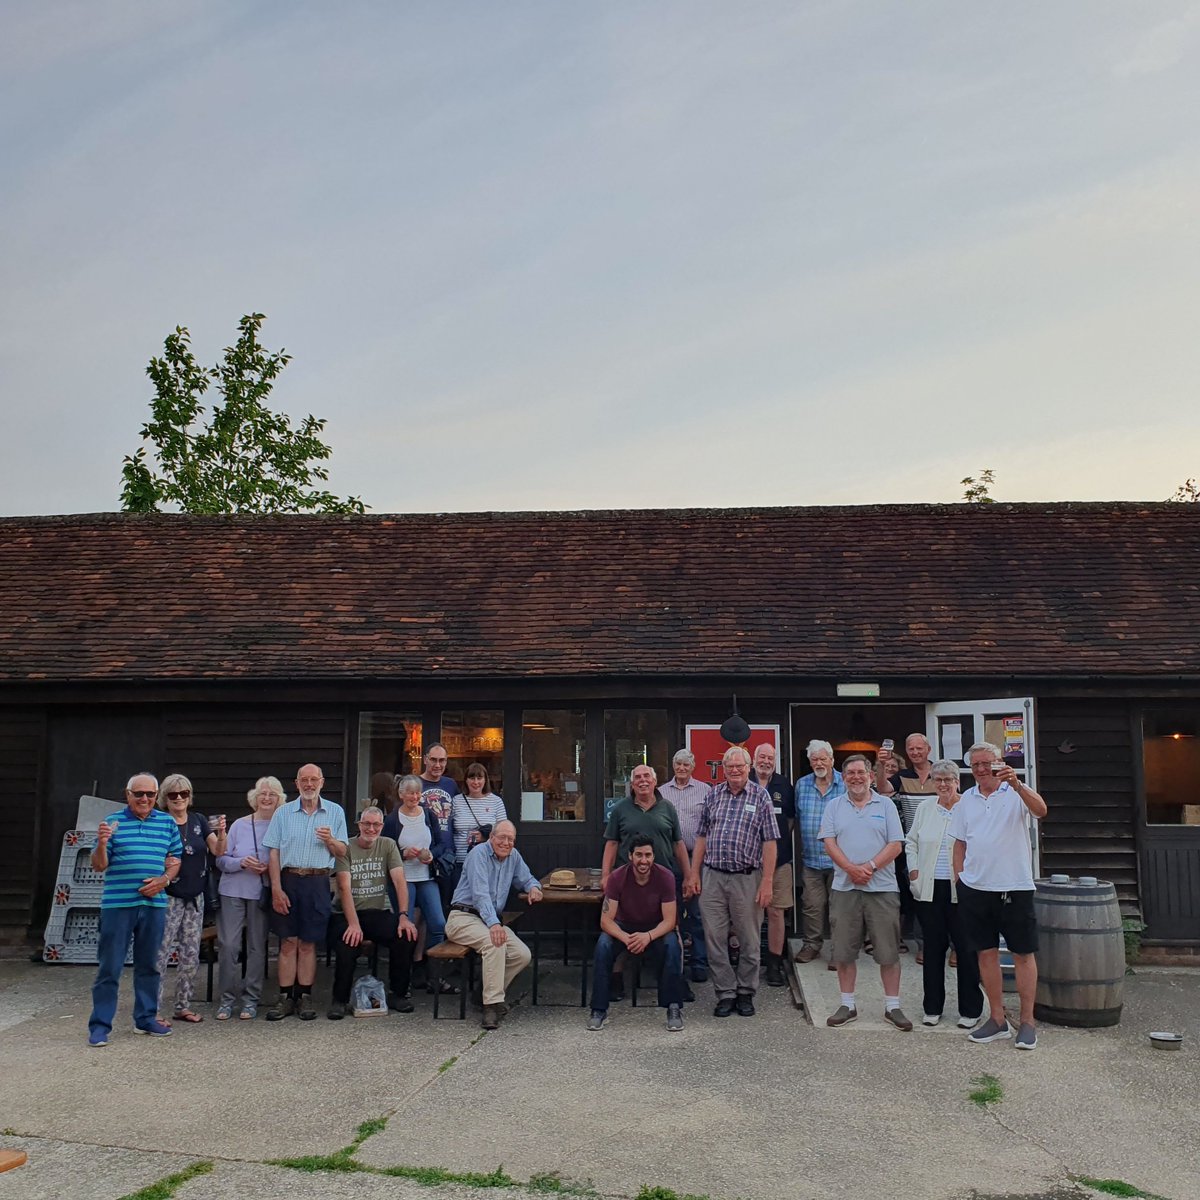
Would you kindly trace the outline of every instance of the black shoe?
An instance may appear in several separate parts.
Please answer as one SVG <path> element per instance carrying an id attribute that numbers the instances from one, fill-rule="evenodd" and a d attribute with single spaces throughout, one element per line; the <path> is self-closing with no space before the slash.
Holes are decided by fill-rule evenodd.
<path id="1" fill-rule="evenodd" d="M 333 1002 L 327 1011 L 327 1019 L 338 1021 L 342 1020 L 347 1014 L 348 1005 L 341 1002 Z"/>
<path id="2" fill-rule="evenodd" d="M 729 997 L 725 997 L 718 1000 L 713 1013 L 715 1017 L 722 1018 L 730 1016 L 734 1012 L 735 1006 L 735 1000 Z"/>
<path id="3" fill-rule="evenodd" d="M 411 1000 L 392 991 L 388 997 L 388 1006 L 390 1010 L 401 1013 L 410 1013 L 414 1011 L 414 1006 Z"/>
<path id="4" fill-rule="evenodd" d="M 735 1003 L 736 1010 L 739 1016 L 750 1017 L 755 1015 L 755 1008 L 752 995 L 744 993 L 737 995 Z"/>
<path id="5" fill-rule="evenodd" d="M 698 967 L 694 966 L 691 969 L 691 981 L 700 983 L 707 982 L 709 977 L 707 968 L 702 966 Z"/>
<path id="6" fill-rule="evenodd" d="M 691 988 L 686 981 L 683 983 L 682 994 L 682 1000 L 685 1002 L 694 1002 L 696 998 Z"/>
<path id="7" fill-rule="evenodd" d="M 784 986 L 786 982 L 782 969 L 780 955 L 769 955 L 766 970 L 766 981 L 768 986 L 777 987 Z"/>
<path id="8" fill-rule="evenodd" d="M 626 993 L 623 985 L 621 988 L 610 988 L 610 994 L 609 996 L 610 1004 L 618 1004 L 622 1002 L 626 999 Z"/>

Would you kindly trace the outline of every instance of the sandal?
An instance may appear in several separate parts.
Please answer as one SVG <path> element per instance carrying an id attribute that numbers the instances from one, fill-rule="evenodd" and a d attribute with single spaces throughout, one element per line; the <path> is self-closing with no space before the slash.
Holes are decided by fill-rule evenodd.
<path id="1" fill-rule="evenodd" d="M 435 983 L 431 980 L 427 985 L 427 990 L 430 995 L 435 994 L 435 990 L 442 995 L 456 995 L 460 994 L 460 989 L 448 981 L 444 979 L 440 981 L 440 988 L 435 988 Z"/>
<path id="2" fill-rule="evenodd" d="M 228 1021 L 232 1016 L 232 1004 L 222 1003 L 218 1008 L 215 1015 L 216 1021 Z"/>
<path id="3" fill-rule="evenodd" d="M 203 1017 L 189 1009 L 184 1009 L 175 1011 L 173 1019 L 192 1024 L 203 1022 Z"/>
<path id="4" fill-rule="evenodd" d="M 254 1020 L 257 1015 L 257 1004 L 253 1003 L 248 1003 L 243 1006 L 239 1014 L 239 1019 L 245 1021 Z"/>
<path id="5" fill-rule="evenodd" d="M 923 949 L 918 949 L 915 958 L 916 965 L 924 965 L 924 953 Z"/>

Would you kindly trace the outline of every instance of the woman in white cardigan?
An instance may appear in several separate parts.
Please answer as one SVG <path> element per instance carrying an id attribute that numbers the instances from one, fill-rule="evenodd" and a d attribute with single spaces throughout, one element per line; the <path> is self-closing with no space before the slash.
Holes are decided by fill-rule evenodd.
<path id="1" fill-rule="evenodd" d="M 906 863 L 924 938 L 923 982 L 924 986 L 923 1023 L 931 1027 L 940 1021 L 945 1003 L 946 953 L 952 942 L 957 954 L 959 1027 L 974 1028 L 983 1013 L 983 1001 L 976 954 L 966 948 L 963 937 L 952 870 L 953 841 L 948 834 L 951 814 L 959 799 L 959 769 L 953 761 L 944 759 L 934 763 L 930 774 L 938 794 L 919 805 L 906 839 Z"/>

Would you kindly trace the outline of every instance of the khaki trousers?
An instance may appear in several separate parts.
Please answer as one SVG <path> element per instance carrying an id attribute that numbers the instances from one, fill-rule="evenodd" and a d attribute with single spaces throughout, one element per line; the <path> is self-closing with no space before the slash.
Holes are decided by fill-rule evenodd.
<path id="1" fill-rule="evenodd" d="M 830 869 L 816 869 L 802 865 L 801 930 L 804 946 L 820 950 L 823 944 L 834 872 Z"/>
<path id="2" fill-rule="evenodd" d="M 531 959 L 531 951 L 515 934 L 512 929 L 506 929 L 507 941 L 499 948 L 492 943 L 489 929 L 476 915 L 452 909 L 447 916 L 445 930 L 446 940 L 468 947 L 480 954 L 482 966 L 482 1000 L 484 1005 L 498 1005 L 504 1001 L 506 992 L 516 975 L 528 965 Z"/>
<path id="3" fill-rule="evenodd" d="M 754 995 L 758 987 L 761 952 L 760 938 L 763 910 L 757 905 L 756 894 L 761 883 L 761 869 L 749 874 L 726 874 L 703 866 L 699 908 L 704 927 L 710 973 L 717 999 L 732 998 L 739 994 Z M 736 970 L 729 961 L 728 936 L 731 929 L 739 943 L 739 960 Z"/>

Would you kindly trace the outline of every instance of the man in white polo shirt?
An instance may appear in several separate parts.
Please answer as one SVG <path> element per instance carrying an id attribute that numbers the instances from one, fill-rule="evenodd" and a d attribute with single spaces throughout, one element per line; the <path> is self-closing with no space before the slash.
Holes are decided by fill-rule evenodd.
<path id="1" fill-rule="evenodd" d="M 1004 1009 L 998 938 L 1003 936 L 1013 957 L 1020 1009 L 1016 1048 L 1033 1050 L 1037 1043 L 1033 1012 L 1037 980 L 1037 928 L 1033 905 L 1034 885 L 1027 815 L 1042 819 L 1048 808 L 1041 795 L 1024 785 L 993 743 L 979 742 L 972 745 L 965 757 L 976 782 L 954 808 L 948 834 L 954 840 L 952 865 L 965 940 L 978 954 L 980 978 L 990 1006 L 990 1018 L 967 1036 L 973 1042 L 990 1042 L 1013 1037 Z"/>
<path id="2" fill-rule="evenodd" d="M 872 789 L 872 769 L 865 755 L 851 754 L 841 768 L 846 792 L 832 797 L 827 802 L 818 835 L 835 867 L 829 910 L 832 935 L 832 959 L 837 969 L 842 1004 L 826 1021 L 829 1026 L 838 1027 L 857 1019 L 855 993 L 858 954 L 863 944 L 864 927 L 879 969 L 885 996 L 885 1020 L 902 1031 L 912 1031 L 913 1025 L 900 1009 L 900 904 L 894 862 L 903 848 L 904 838 L 897 807 Z"/>

